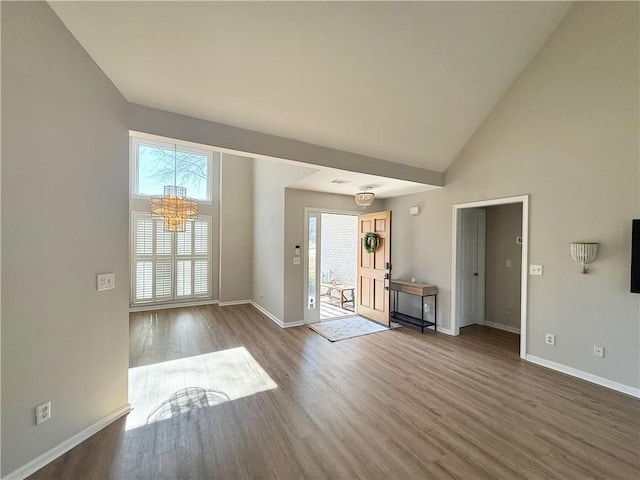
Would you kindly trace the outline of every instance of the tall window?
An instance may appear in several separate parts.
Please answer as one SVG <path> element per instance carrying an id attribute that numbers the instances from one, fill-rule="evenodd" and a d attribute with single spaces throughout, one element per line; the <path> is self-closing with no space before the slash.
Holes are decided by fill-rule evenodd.
<path id="1" fill-rule="evenodd" d="M 184 232 L 164 232 L 162 219 L 151 217 L 149 213 L 134 212 L 132 216 L 132 303 L 137 304 L 211 297 L 211 253 L 210 249 L 211 217 L 202 215 L 196 220 L 188 221 Z"/>
<path id="2" fill-rule="evenodd" d="M 164 185 L 174 185 L 174 181 L 179 186 L 186 187 L 188 196 L 206 202 L 211 202 L 212 152 L 189 147 L 140 138 L 132 137 L 132 155 L 131 192 L 132 196 L 140 196 L 163 195 Z"/>

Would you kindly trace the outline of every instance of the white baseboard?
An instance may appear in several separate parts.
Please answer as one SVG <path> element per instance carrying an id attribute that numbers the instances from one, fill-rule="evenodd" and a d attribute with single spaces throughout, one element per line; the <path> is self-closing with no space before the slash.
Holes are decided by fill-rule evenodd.
<path id="1" fill-rule="evenodd" d="M 248 302 L 250 303 L 258 310 L 270 319 L 280 327 L 283 328 L 288 328 L 300 326 L 305 324 L 305 321 L 300 321 L 284 323 L 282 320 L 277 317 L 253 300 Z"/>
<path id="2" fill-rule="evenodd" d="M 252 300 L 247 299 L 245 300 L 240 300 L 230 301 L 226 302 L 218 301 L 218 305 L 222 307 L 237 305 L 248 304 L 252 304 Z"/>
<path id="3" fill-rule="evenodd" d="M 270 319 L 275 323 L 282 328 L 284 328 L 284 324 L 283 321 L 278 318 L 270 312 L 256 302 L 252 300 L 251 303 L 254 307 Z"/>
<path id="4" fill-rule="evenodd" d="M 485 327 L 486 326 L 498 329 L 517 334 L 520 334 L 520 328 L 506 325 L 494 322 L 486 321 L 484 323 Z"/>
<path id="5" fill-rule="evenodd" d="M 284 324 L 283 328 L 288 328 L 297 327 L 301 326 L 306 325 L 306 322 L 303 320 L 299 321 L 293 322 L 288 322 Z"/>
<path id="6" fill-rule="evenodd" d="M 626 385 L 567 366 L 545 359 L 531 355 L 526 355 L 525 360 L 536 364 L 542 366 L 573 376 L 604 387 L 629 395 L 640 398 L 640 388 L 636 388 L 631 386 Z"/>
<path id="7" fill-rule="evenodd" d="M 454 335 L 452 331 L 449 329 L 439 326 L 437 328 L 437 333 L 443 333 L 447 335 L 453 336 Z"/>
<path id="8" fill-rule="evenodd" d="M 220 303 L 218 300 L 207 299 L 205 300 L 201 300 L 185 302 L 181 303 L 159 304 L 151 304 L 131 306 L 128 311 L 132 313 L 150 311 L 167 309 L 180 308 L 200 306 L 213 305 Z"/>
<path id="9" fill-rule="evenodd" d="M 2 480 L 21 480 L 27 477 L 53 461 L 107 426 L 131 411 L 131 405 L 127 403 L 78 433 L 31 461 L 2 478 Z"/>

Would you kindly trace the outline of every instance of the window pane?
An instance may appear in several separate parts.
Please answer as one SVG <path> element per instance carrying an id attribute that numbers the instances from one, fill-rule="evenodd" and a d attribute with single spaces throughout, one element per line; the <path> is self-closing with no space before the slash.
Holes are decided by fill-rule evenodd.
<path id="1" fill-rule="evenodd" d="M 178 297 L 183 296 L 187 296 L 191 295 L 191 260 L 182 260 L 177 262 L 176 289 L 176 294 Z"/>
<path id="2" fill-rule="evenodd" d="M 174 150 L 173 148 L 144 145 L 140 144 L 138 148 L 138 194 L 145 195 L 163 195 L 164 185 L 174 185 L 174 180 L 177 185 L 186 187 L 188 196 L 201 200 L 208 200 L 207 194 L 209 158 L 207 154 L 202 154 L 189 151 Z"/>
<path id="3" fill-rule="evenodd" d="M 136 300 L 152 299 L 152 286 L 153 278 L 152 280 L 153 265 L 151 261 L 138 261 L 136 264 L 135 289 L 136 293 Z"/>
<path id="4" fill-rule="evenodd" d="M 152 255 L 153 233 L 153 222 L 151 218 L 138 218 L 136 225 L 136 255 Z"/>
<path id="5" fill-rule="evenodd" d="M 172 239 L 171 232 L 164 232 L 164 223 L 161 219 L 157 220 L 156 227 L 156 255 L 171 255 Z"/>
<path id="6" fill-rule="evenodd" d="M 309 217 L 308 234 L 309 243 L 308 248 L 308 309 L 315 309 L 317 288 L 316 281 L 316 246 L 317 236 L 316 232 L 317 224 L 317 217 Z"/>
<path id="7" fill-rule="evenodd" d="M 192 241 L 191 243 L 192 232 L 194 221 L 187 221 L 184 232 L 177 232 L 177 255 L 191 255 L 192 249 Z"/>
<path id="8" fill-rule="evenodd" d="M 156 261 L 156 298 L 165 297 L 170 297 L 172 292 L 171 291 L 171 260 L 165 260 L 161 261 Z"/>
<path id="9" fill-rule="evenodd" d="M 207 255 L 209 242 L 208 237 L 209 230 L 207 221 L 197 220 L 194 226 L 194 255 Z"/>
<path id="10" fill-rule="evenodd" d="M 196 260 L 194 263 L 194 295 L 202 295 L 208 293 L 208 260 Z"/>

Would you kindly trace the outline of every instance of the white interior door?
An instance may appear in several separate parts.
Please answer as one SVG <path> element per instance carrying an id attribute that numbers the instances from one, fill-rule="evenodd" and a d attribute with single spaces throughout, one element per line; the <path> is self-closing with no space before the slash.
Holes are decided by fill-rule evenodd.
<path id="1" fill-rule="evenodd" d="M 320 292 L 321 278 L 320 264 L 321 254 L 321 212 L 317 211 L 307 211 L 305 217 L 305 224 L 306 228 L 304 249 L 305 255 L 305 262 L 304 266 L 305 276 L 305 294 L 304 317 L 305 323 L 315 323 L 320 321 Z"/>
<path id="2" fill-rule="evenodd" d="M 485 278 L 486 221 L 486 210 L 479 208 L 466 208 L 459 211 L 458 226 L 457 259 L 457 288 L 459 293 L 457 297 L 458 326 L 462 327 L 473 324 L 484 324 Z"/>

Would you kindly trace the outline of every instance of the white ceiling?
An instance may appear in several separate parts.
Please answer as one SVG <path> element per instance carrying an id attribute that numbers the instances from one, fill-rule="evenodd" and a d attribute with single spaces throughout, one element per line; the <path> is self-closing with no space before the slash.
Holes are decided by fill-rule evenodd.
<path id="1" fill-rule="evenodd" d="M 51 7 L 111 80 L 130 102 L 302 141 L 443 172 L 571 6 L 566 2 L 204 2 L 51 2 Z"/>
<path id="2" fill-rule="evenodd" d="M 374 193 L 378 198 L 388 198 L 422 192 L 439 187 L 397 179 L 329 168 L 323 168 L 318 171 L 289 185 L 290 188 L 346 195 L 353 195 L 367 187 L 371 187 L 370 191 Z M 332 183 L 337 180 L 345 183 Z"/>

